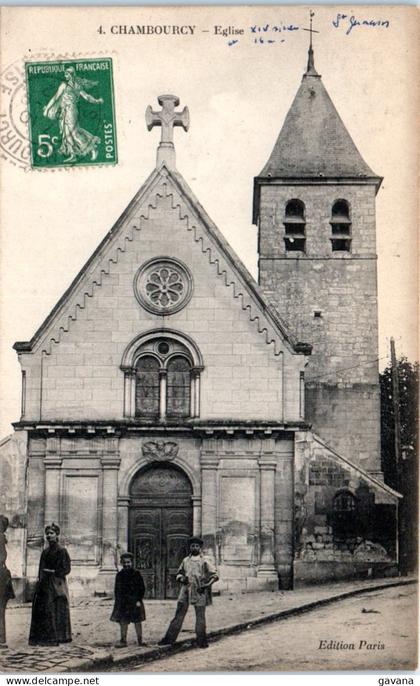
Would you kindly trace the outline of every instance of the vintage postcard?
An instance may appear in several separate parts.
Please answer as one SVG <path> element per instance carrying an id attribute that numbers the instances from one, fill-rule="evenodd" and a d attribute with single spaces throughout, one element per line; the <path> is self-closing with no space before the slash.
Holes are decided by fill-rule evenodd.
<path id="1" fill-rule="evenodd" d="M 0 672 L 292 672 L 345 670 L 415 670 L 417 665 L 417 346 L 418 106 L 418 9 L 400 6 L 133 7 L 25 7 L 0 9 L 1 302 L 0 581 Z"/>

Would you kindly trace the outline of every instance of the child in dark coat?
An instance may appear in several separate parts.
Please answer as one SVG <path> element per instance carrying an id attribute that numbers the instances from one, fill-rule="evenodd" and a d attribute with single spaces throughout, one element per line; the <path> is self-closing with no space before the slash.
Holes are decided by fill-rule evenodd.
<path id="1" fill-rule="evenodd" d="M 142 640 L 142 621 L 146 619 L 143 599 L 145 591 L 144 581 L 139 571 L 133 568 L 133 555 L 130 553 L 123 553 L 120 558 L 122 569 L 116 574 L 115 585 L 114 607 L 110 619 L 120 624 L 121 637 L 120 641 L 115 647 L 119 648 L 127 646 L 127 632 L 129 623 L 134 623 L 139 646 L 143 645 Z"/>

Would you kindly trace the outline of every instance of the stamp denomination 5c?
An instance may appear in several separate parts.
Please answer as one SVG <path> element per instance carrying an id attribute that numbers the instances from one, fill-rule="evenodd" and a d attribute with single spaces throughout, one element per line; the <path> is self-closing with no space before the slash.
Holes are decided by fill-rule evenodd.
<path id="1" fill-rule="evenodd" d="M 30 146 L 32 167 L 45 169 L 57 167 L 113 164 L 117 163 L 117 148 L 113 80 L 112 62 L 110 58 L 25 63 L 28 100 Z"/>

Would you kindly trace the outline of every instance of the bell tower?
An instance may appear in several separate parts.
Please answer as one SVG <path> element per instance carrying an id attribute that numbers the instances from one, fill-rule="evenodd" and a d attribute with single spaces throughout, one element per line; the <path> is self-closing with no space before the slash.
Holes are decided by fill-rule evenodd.
<path id="1" fill-rule="evenodd" d="M 378 362 L 377 269 L 375 213 L 375 198 L 382 181 L 363 160 L 332 102 L 315 67 L 311 30 L 307 67 L 301 83 L 267 163 L 254 181 L 253 222 L 258 226 L 259 282 L 266 295 L 300 340 L 313 343 L 313 352 L 305 372 L 305 415 L 314 430 L 330 447 L 380 478 L 380 420 Z"/>

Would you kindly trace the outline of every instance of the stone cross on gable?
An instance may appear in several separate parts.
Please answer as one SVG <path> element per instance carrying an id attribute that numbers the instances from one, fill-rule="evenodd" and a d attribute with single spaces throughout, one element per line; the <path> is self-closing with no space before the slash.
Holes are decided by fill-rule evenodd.
<path id="1" fill-rule="evenodd" d="M 189 109 L 185 106 L 181 113 L 174 110 L 179 104 L 179 97 L 172 95 L 162 95 L 158 97 L 158 101 L 162 108 L 161 112 L 156 112 L 152 110 L 151 105 L 147 107 L 145 115 L 147 128 L 149 131 L 155 126 L 161 126 L 161 140 L 157 152 L 157 166 L 164 162 L 171 168 L 175 167 L 175 152 L 173 140 L 173 128 L 176 126 L 182 126 L 186 132 L 189 129 Z"/>

